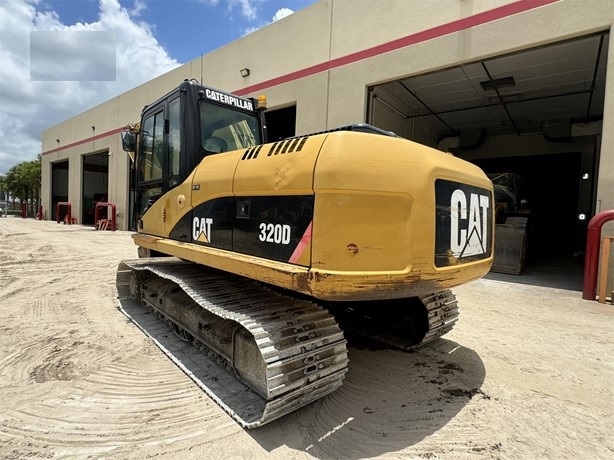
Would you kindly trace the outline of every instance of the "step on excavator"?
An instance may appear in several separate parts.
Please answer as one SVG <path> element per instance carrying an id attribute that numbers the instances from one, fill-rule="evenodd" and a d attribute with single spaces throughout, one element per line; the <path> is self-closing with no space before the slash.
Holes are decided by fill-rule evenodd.
<path id="1" fill-rule="evenodd" d="M 266 97 L 244 98 L 188 80 L 143 109 L 140 121 L 124 128 L 121 145 L 131 158 L 131 226 L 138 257 L 120 262 L 116 277 L 119 308 L 212 399 L 245 429 L 260 427 L 333 392 L 342 385 L 348 367 L 347 336 L 360 336 L 402 350 L 413 350 L 439 338 L 451 330 L 458 318 L 458 304 L 451 288 L 484 276 L 490 270 L 494 256 L 493 184 L 478 166 L 370 125 L 361 123 L 267 143 L 265 121 Z"/>

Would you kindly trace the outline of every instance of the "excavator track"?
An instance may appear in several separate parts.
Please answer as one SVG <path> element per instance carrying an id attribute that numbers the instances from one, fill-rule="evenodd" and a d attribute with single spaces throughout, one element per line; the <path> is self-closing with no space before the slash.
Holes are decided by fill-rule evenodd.
<path id="1" fill-rule="evenodd" d="M 406 299 L 398 299 L 391 302 L 387 309 L 382 303 L 374 304 L 373 309 L 366 305 L 356 308 L 346 306 L 342 308 L 332 308 L 340 322 L 344 330 L 358 336 L 363 337 L 390 347 L 406 351 L 413 351 L 434 341 L 451 331 L 459 316 L 458 303 L 454 294 L 449 290 L 445 290 L 423 296 Z"/>
<path id="2" fill-rule="evenodd" d="M 209 396 L 244 428 L 254 428 L 270 422 L 332 392 L 342 384 L 348 365 L 346 341 L 333 316 L 324 308 L 310 301 L 291 298 L 269 289 L 257 282 L 170 257 L 125 260 L 119 264 L 116 282 L 120 310 L 132 321 Z M 214 331 L 221 331 L 220 337 L 214 337 Z"/>

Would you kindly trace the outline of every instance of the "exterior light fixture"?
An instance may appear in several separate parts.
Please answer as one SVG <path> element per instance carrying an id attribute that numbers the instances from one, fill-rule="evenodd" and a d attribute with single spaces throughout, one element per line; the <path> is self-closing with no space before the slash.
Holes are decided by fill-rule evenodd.
<path id="1" fill-rule="evenodd" d="M 248 68 L 242 68 L 240 71 L 241 76 L 244 77 L 248 77 L 250 74 L 250 69 Z"/>

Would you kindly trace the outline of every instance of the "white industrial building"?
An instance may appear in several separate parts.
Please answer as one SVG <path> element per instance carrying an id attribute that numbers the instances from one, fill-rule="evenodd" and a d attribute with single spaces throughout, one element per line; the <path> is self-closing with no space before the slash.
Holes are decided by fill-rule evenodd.
<path id="1" fill-rule="evenodd" d="M 57 203 L 69 202 L 77 223 L 93 224 L 92 203 L 101 200 L 116 204 L 118 229 L 128 230 L 129 158 L 121 149 L 120 131 L 128 123 L 137 121 L 144 106 L 176 87 L 183 79 L 195 79 L 206 85 L 246 96 L 267 95 L 268 102 L 267 123 L 271 140 L 318 131 L 362 121 L 474 162 L 488 173 L 515 172 L 524 179 L 522 197 L 528 201 L 534 221 L 531 257 L 556 264 L 559 257 L 576 257 L 585 250 L 587 222 L 601 211 L 614 209 L 614 49 L 610 31 L 614 18 L 613 0 L 397 0 L 370 1 L 321 0 L 315 4 L 210 53 L 201 56 L 168 73 L 42 132 L 42 208 L 47 219 L 54 219 Z M 614 222 L 606 223 L 604 231 L 614 235 Z"/>

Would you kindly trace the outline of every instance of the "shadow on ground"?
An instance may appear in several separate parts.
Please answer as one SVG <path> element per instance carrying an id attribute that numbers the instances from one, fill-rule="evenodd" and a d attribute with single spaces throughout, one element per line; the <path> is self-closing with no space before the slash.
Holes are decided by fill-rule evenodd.
<path id="1" fill-rule="evenodd" d="M 581 260 L 562 259 L 556 262 L 542 263 L 537 262 L 535 263 L 527 264 L 519 275 L 490 272 L 484 277 L 487 279 L 522 284 L 532 285 L 566 290 L 583 291 L 583 280 L 584 262 Z"/>
<path id="2" fill-rule="evenodd" d="M 470 402 L 491 398 L 480 390 L 486 374 L 482 360 L 474 351 L 449 340 L 441 339 L 431 345 L 410 353 L 387 349 L 367 349 L 361 344 L 349 344 L 349 371 L 341 388 L 306 407 L 249 433 L 263 448 L 270 452 L 283 445 L 308 453 L 319 458 L 340 458 L 349 459 L 370 458 L 404 449 L 419 442 L 444 426 Z"/>

